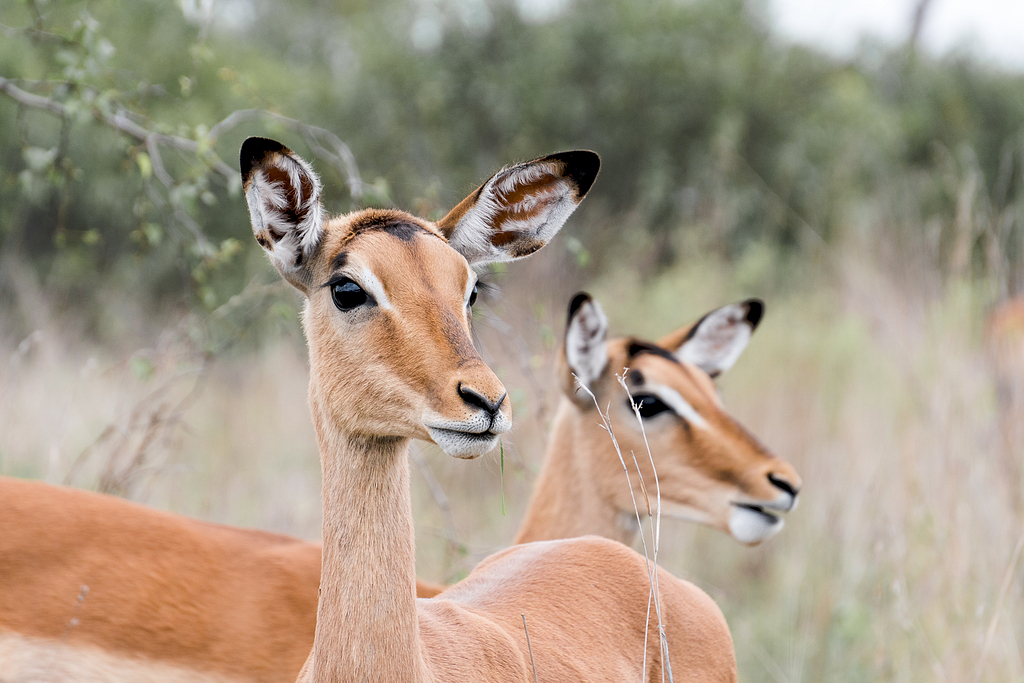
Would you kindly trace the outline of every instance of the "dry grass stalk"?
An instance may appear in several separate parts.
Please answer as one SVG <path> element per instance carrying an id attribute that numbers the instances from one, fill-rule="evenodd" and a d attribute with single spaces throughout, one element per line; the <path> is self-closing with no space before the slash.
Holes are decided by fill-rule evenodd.
<path id="1" fill-rule="evenodd" d="M 654 559 L 652 560 L 648 547 L 645 534 L 641 533 L 640 537 L 648 573 L 650 588 L 647 618 L 645 629 L 644 650 L 641 675 L 646 675 L 646 663 L 648 628 L 651 602 L 653 601 L 658 622 L 659 638 L 662 655 L 662 680 L 672 681 L 671 666 L 669 659 L 667 639 L 662 619 L 660 593 L 657 574 L 657 555 L 659 535 L 656 530 L 660 527 L 660 489 L 659 487 L 656 512 L 657 523 L 653 522 L 656 516 L 648 514 L 652 521 L 652 542 L 654 546 Z M 573 374 L 578 386 L 590 396 L 602 421 L 602 426 L 608 434 L 625 473 L 636 518 L 638 528 L 642 529 L 642 520 L 634 493 L 629 471 L 609 419 L 607 410 L 602 410 L 593 392 Z M 629 398 L 634 411 L 638 411 L 630 394 Z M 624 384 L 624 376 L 617 376 L 619 382 Z M 651 511 L 648 498 L 647 513 Z M 646 488 L 642 483 L 642 490 L 646 493 Z M 642 479 L 638 466 L 637 473 Z M 648 454 L 650 458 L 650 450 L 648 445 Z M 646 433 L 644 439 L 646 444 Z"/>

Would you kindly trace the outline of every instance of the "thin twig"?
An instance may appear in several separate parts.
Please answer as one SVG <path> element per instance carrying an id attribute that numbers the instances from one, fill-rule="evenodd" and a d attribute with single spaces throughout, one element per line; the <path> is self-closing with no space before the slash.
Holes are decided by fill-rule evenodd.
<path id="1" fill-rule="evenodd" d="M 162 133 L 148 129 L 132 120 L 126 111 L 120 110 L 113 113 L 106 112 L 94 105 L 90 110 L 94 119 L 118 131 L 147 144 L 151 141 L 155 144 L 170 147 L 199 156 L 204 156 L 218 172 L 231 182 L 235 181 L 237 172 L 209 148 L 201 155 L 199 143 L 193 139 Z M 73 114 L 65 105 L 51 98 L 31 93 L 18 87 L 13 80 L 0 76 L 0 91 L 25 106 L 46 111 L 61 117 L 68 117 Z M 83 88 L 88 91 L 93 89 Z"/>
<path id="2" fill-rule="evenodd" d="M 660 544 L 661 512 L 661 502 L 660 483 L 656 466 L 647 437 L 644 423 L 639 411 L 639 407 L 634 400 L 625 380 L 628 368 L 621 375 L 617 375 L 618 382 L 626 393 L 642 434 L 645 446 L 654 476 L 657 499 L 655 516 L 650 515 L 650 507 L 648 501 L 648 508 L 652 526 L 652 541 L 654 548 L 653 590 L 659 599 L 655 604 L 658 614 L 659 621 L 660 643 L 663 655 L 662 660 L 662 679 L 665 679 L 667 666 L 668 681 L 672 680 L 671 666 L 666 634 L 664 628 L 664 624 L 660 610 L 660 578 L 657 572 L 657 563 Z M 645 496 L 647 495 L 642 476 L 634 455 L 634 460 Z"/>
<path id="3" fill-rule="evenodd" d="M 595 395 L 577 376 L 573 374 L 578 386 L 582 389 L 592 398 L 605 430 L 609 435 L 624 471 L 633 504 L 638 526 L 641 530 L 640 536 L 648 575 L 650 588 L 647 619 L 645 625 L 644 651 L 642 661 L 642 677 L 646 677 L 646 662 L 650 603 L 653 598 L 661 638 L 660 649 L 667 654 L 667 640 L 665 636 L 662 620 L 660 601 L 660 591 L 657 580 L 657 566 L 652 564 L 646 541 L 646 537 L 642 532 L 642 521 L 627 466 L 616 437 L 611 427 L 607 412 L 602 411 Z M 668 681 L 672 681 L 670 664 L 664 656 L 662 660 L 663 670 L 663 681 L 666 674 L 665 667 L 668 666 Z M 659 516 L 660 514 L 660 497 L 659 499 Z"/>
<path id="4" fill-rule="evenodd" d="M 531 661 L 535 682 L 535 683 L 539 683 L 535 662 L 526 621 L 525 613 L 521 614 L 523 622 Z"/>
<path id="5" fill-rule="evenodd" d="M 78 614 L 89 592 L 89 586 L 82 584 L 74 606 L 72 610 L 72 614 L 61 637 L 60 642 L 62 646 L 66 645 L 71 634 L 80 623 Z M 40 680 L 47 680 L 53 668 L 56 664 L 60 649 L 55 648 L 47 669 Z"/>
<path id="6" fill-rule="evenodd" d="M 224 133 L 245 121 L 260 118 L 268 118 L 299 132 L 316 155 L 325 159 L 343 176 L 353 199 L 360 200 L 364 192 L 364 185 L 354 156 L 347 144 L 331 131 L 264 109 L 245 109 L 235 111 L 210 128 L 208 135 L 209 141 L 214 142 Z"/>

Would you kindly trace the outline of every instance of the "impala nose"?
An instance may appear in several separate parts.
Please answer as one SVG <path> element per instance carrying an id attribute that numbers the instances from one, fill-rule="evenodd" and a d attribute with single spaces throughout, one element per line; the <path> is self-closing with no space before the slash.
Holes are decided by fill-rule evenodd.
<path id="1" fill-rule="evenodd" d="M 499 413 L 502 404 L 507 396 L 507 392 L 503 392 L 500 397 L 495 400 L 490 399 L 480 392 L 460 382 L 458 388 L 458 394 L 466 404 L 484 410 L 492 417 Z"/>
<path id="2" fill-rule="evenodd" d="M 789 499 L 788 505 L 784 505 L 783 509 L 790 511 L 796 507 L 800 487 L 800 483 L 794 483 L 788 479 L 776 473 L 769 473 L 767 477 L 770 483 L 775 487 L 788 495 Z"/>
<path id="3" fill-rule="evenodd" d="M 795 486 L 784 478 L 773 473 L 768 473 L 768 479 L 771 484 L 794 497 L 798 496 L 799 490 L 799 486 Z"/>

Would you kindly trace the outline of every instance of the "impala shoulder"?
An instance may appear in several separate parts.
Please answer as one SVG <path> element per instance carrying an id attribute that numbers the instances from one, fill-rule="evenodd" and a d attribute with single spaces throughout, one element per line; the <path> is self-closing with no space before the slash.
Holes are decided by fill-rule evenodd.
<path id="1" fill-rule="evenodd" d="M 691 582 L 676 577 L 659 567 L 659 580 L 663 603 L 663 617 L 670 644 L 674 641 L 671 634 L 676 634 L 676 644 L 671 651 L 673 669 L 689 672 L 693 676 L 689 680 L 735 682 L 738 675 L 733 641 L 726 619 L 720 608 L 706 592 Z M 679 640 L 679 634 L 685 634 L 685 638 Z"/>

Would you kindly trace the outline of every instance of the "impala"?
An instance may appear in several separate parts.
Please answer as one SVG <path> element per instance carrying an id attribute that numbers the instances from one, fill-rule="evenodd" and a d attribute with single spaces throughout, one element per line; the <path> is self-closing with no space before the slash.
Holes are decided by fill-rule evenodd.
<path id="1" fill-rule="evenodd" d="M 310 355 L 309 404 L 321 456 L 323 487 L 323 549 L 316 629 L 312 648 L 299 681 L 529 681 L 539 674 L 547 680 L 599 681 L 652 680 L 668 671 L 678 680 L 735 680 L 735 661 L 730 634 L 718 607 L 699 589 L 668 574 L 622 544 L 596 537 L 520 544 L 486 559 L 464 580 L 435 599 L 417 601 L 408 455 L 411 438 L 431 440 L 453 457 L 474 458 L 492 449 L 511 423 L 506 390 L 476 352 L 470 337 L 470 317 L 477 277 L 470 266 L 525 257 L 543 246 L 558 230 L 593 183 L 599 164 L 593 153 L 571 151 L 501 170 L 436 224 L 399 211 L 362 211 L 323 222 L 319 205 L 319 181 L 307 164 L 277 142 L 250 138 L 241 149 L 243 184 L 255 235 L 282 276 L 307 297 L 302 320 Z"/>
<path id="2" fill-rule="evenodd" d="M 790 464 L 775 457 L 724 410 L 712 380 L 731 368 L 747 345 L 764 312 L 763 302 L 753 299 L 713 310 L 699 320 L 664 337 L 656 344 L 630 337 L 607 340 L 608 322 L 598 303 L 582 292 L 571 301 L 566 335 L 559 359 L 559 374 L 564 393 L 549 440 L 548 453 L 523 523 L 516 538 L 516 543 L 597 534 L 632 545 L 638 528 L 634 500 L 643 500 L 643 481 L 652 495 L 655 478 L 660 485 L 662 513 L 717 527 L 745 544 L 756 544 L 777 533 L 784 523 L 779 515 L 795 507 L 802 480 Z M 632 493 L 626 483 L 622 464 L 606 431 L 602 428 L 598 407 L 608 406 L 607 418 L 631 471 Z M 636 404 L 643 425 L 639 425 L 632 401 Z"/>

